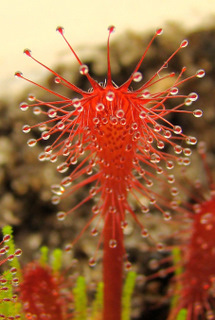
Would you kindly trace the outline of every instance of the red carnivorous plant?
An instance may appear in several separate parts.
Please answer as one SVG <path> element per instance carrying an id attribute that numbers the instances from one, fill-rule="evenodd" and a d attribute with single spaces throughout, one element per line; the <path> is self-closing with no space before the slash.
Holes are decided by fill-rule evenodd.
<path id="1" fill-rule="evenodd" d="M 181 141 L 193 146 L 196 142 L 196 138 L 184 134 L 181 127 L 170 122 L 168 116 L 173 113 L 190 113 L 197 117 L 203 115 L 201 110 L 183 110 L 185 106 L 190 106 L 198 97 L 196 93 L 191 93 L 187 95 L 180 94 L 178 87 L 186 81 L 196 77 L 200 78 L 204 76 L 204 70 L 200 70 L 195 74 L 182 79 L 186 70 L 184 66 L 179 73 L 167 72 L 168 63 L 181 49 L 187 46 L 188 41 L 184 40 L 181 44 L 150 79 L 142 83 L 142 75 L 139 70 L 147 53 L 156 37 L 162 34 L 162 29 L 157 30 L 128 80 L 118 87 L 112 80 L 110 57 L 110 36 L 115 28 L 110 26 L 107 47 L 107 80 L 103 83 L 99 83 L 90 76 L 88 66 L 83 63 L 75 52 L 66 38 L 62 27 L 58 27 L 57 30 L 70 48 L 80 66 L 80 73 L 87 78 L 91 86 L 90 91 L 85 91 L 71 83 L 35 58 L 29 49 L 24 50 L 25 54 L 56 76 L 55 81 L 76 93 L 77 97 L 72 99 L 32 81 L 23 76 L 22 72 L 16 72 L 16 76 L 29 82 L 39 87 L 55 97 L 56 101 L 42 101 L 33 95 L 28 96 L 31 103 L 22 102 L 19 107 L 24 111 L 31 107 L 35 114 L 44 114 L 48 119 L 32 126 L 25 124 L 22 131 L 28 133 L 33 128 L 38 127 L 42 132 L 40 138 L 28 140 L 28 145 L 32 147 L 42 140 L 48 140 L 52 141 L 39 156 L 39 160 L 49 160 L 54 163 L 60 155 L 66 159 L 56 167 L 58 171 L 64 173 L 72 166 L 76 165 L 73 171 L 67 176 L 63 178 L 60 185 L 53 185 L 52 189 L 54 194 L 53 203 L 57 203 L 66 196 L 72 196 L 79 188 L 90 185 L 89 195 L 67 212 L 60 211 L 57 215 L 59 220 L 63 220 L 92 198 L 98 199 L 93 208 L 89 220 L 79 235 L 66 249 L 70 250 L 77 240 L 95 219 L 97 227 L 93 228 L 91 235 L 95 235 L 101 230 L 98 246 L 103 242 L 103 265 L 104 301 L 103 320 L 121 320 L 121 303 L 123 272 L 123 266 L 130 269 L 130 263 L 126 259 L 123 238 L 123 229 L 127 226 L 126 213 L 130 213 L 134 220 L 139 224 L 143 237 L 148 237 L 148 232 L 141 221 L 137 217 L 128 198 L 128 194 L 138 202 L 143 213 L 149 212 L 148 204 L 152 204 L 161 211 L 165 219 L 171 218 L 169 212 L 164 210 L 156 201 L 158 197 L 157 193 L 151 189 L 154 180 L 159 180 L 157 175 L 161 174 L 170 183 L 174 183 L 174 176 L 168 173 L 177 161 L 180 165 L 189 165 L 190 149 L 180 145 Z M 96 249 L 94 254 L 90 259 L 89 264 L 93 267 L 96 263 Z M 140 82 L 139 88 L 134 90 L 131 88 L 132 82 Z M 159 84 L 167 81 L 167 88 L 158 90 Z M 166 153 L 165 146 L 171 146 L 175 153 Z M 162 244 L 158 243 L 157 248 L 162 250 Z M 165 206 L 166 200 L 162 199 Z"/>
<path id="2" fill-rule="evenodd" d="M 190 220 L 187 229 L 187 237 L 184 231 L 181 237 L 179 232 L 179 238 L 182 242 L 180 246 L 181 258 L 177 266 L 183 270 L 175 277 L 176 288 L 175 293 L 177 297 L 176 302 L 170 313 L 168 320 L 175 320 L 181 309 L 186 310 L 186 316 L 180 319 L 189 320 L 205 319 L 210 320 L 215 319 L 214 307 L 215 299 L 215 238 L 214 234 L 215 226 L 215 186 L 212 175 L 206 160 L 206 148 L 204 142 L 199 142 L 198 148 L 205 170 L 205 174 L 207 178 L 207 187 L 198 180 L 196 184 L 187 182 L 186 184 L 192 186 L 191 199 L 193 203 L 187 203 L 185 207 L 186 208 L 185 215 Z"/>

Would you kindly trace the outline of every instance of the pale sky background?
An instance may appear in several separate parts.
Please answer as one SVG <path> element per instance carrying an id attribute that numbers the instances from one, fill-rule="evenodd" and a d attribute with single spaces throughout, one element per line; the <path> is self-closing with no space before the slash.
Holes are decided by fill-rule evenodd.
<path id="1" fill-rule="evenodd" d="M 177 22 L 186 28 L 194 28 L 203 25 L 209 21 L 208 17 L 213 16 L 215 22 L 215 0 L 0 0 L 0 36 L 1 40 L 0 55 L 0 96 L 12 95 L 14 91 L 21 90 L 25 86 L 24 81 L 14 78 L 14 72 L 20 70 L 27 76 L 41 73 L 42 69 L 22 53 L 24 48 L 30 48 L 35 55 L 41 60 L 50 66 L 59 58 L 59 53 L 66 49 L 66 45 L 59 35 L 55 30 L 58 25 L 65 27 L 66 35 L 75 50 L 80 45 L 93 45 L 106 42 L 107 36 L 107 27 L 115 24 L 117 36 L 121 34 L 125 31 L 129 29 L 140 32 L 151 29 L 154 30 L 165 25 L 165 21 L 172 21 Z"/>

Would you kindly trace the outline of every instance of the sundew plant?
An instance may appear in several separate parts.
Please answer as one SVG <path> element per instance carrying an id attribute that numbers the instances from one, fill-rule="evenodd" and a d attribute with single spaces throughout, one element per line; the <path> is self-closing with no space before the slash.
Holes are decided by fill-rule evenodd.
<path id="1" fill-rule="evenodd" d="M 103 273 L 104 291 L 102 320 L 120 320 L 122 311 L 122 289 L 124 269 L 129 270 L 131 265 L 126 255 L 123 232 L 127 225 L 127 214 L 131 216 L 139 226 L 142 237 L 148 237 L 153 240 L 144 224 L 144 219 L 138 219 L 131 202 L 136 201 L 143 214 L 149 212 L 151 206 L 155 207 L 163 216 L 166 221 L 171 219 L 171 209 L 177 209 L 177 203 L 174 199 L 178 192 L 174 184 L 175 178 L 171 170 L 177 165 L 186 166 L 190 164 L 191 145 L 195 145 L 197 141 L 195 137 L 186 135 L 179 125 L 171 123 L 169 115 L 177 113 L 190 114 L 200 118 L 203 112 L 199 109 L 191 110 L 190 106 L 199 96 L 194 92 L 185 95 L 179 91 L 184 82 L 196 78 L 202 78 L 205 73 L 202 69 L 192 75 L 186 76 L 186 67 L 182 68 L 180 72 L 168 72 L 168 65 L 178 52 L 188 45 L 188 40 L 183 40 L 179 46 L 150 79 L 145 79 L 139 70 L 144 61 L 146 54 L 150 54 L 150 48 L 155 39 L 162 34 L 162 29 L 157 30 L 145 50 L 129 78 L 120 87 L 112 81 L 110 54 L 110 37 L 115 29 L 112 25 L 109 29 L 107 45 L 107 77 L 103 83 L 99 83 L 91 77 L 89 67 L 83 63 L 66 38 L 62 27 L 57 28 L 58 33 L 62 36 L 75 58 L 80 67 L 80 74 L 88 79 L 91 89 L 86 91 L 69 82 L 59 74 L 35 58 L 29 49 L 25 49 L 24 53 L 36 63 L 54 75 L 56 83 L 71 90 L 77 96 L 72 99 L 35 82 L 27 78 L 19 71 L 15 74 L 18 78 L 23 79 L 47 92 L 54 98 L 43 102 L 33 94 L 29 95 L 29 103 L 25 102 L 20 103 L 20 108 L 23 112 L 30 108 L 38 115 L 42 114 L 46 119 L 32 126 L 27 124 L 23 125 L 23 132 L 28 133 L 33 129 L 38 128 L 42 135 L 37 139 L 30 138 L 27 143 L 31 148 L 43 140 L 47 141 L 43 152 L 39 155 L 39 160 L 55 162 L 60 158 L 62 162 L 56 166 L 60 173 L 72 172 L 63 178 L 60 184 L 52 186 L 53 195 L 52 202 L 58 204 L 64 197 L 72 197 L 81 188 L 89 186 L 89 194 L 69 210 L 65 212 L 61 211 L 57 213 L 57 219 L 62 220 L 67 219 L 84 204 L 90 200 L 95 199 L 89 218 L 79 235 L 67 245 L 66 250 L 70 251 L 87 228 L 93 223 L 92 235 L 98 235 L 97 247 L 89 261 L 90 267 L 96 267 L 98 247 L 103 246 Z M 169 186 L 172 200 L 160 194 L 153 188 L 162 178 Z M 156 243 L 157 250 L 163 250 L 163 243 Z M 137 89 L 131 88 L 134 82 L 138 83 Z M 167 82 L 166 88 L 162 85 L 158 91 L 159 85 Z"/>

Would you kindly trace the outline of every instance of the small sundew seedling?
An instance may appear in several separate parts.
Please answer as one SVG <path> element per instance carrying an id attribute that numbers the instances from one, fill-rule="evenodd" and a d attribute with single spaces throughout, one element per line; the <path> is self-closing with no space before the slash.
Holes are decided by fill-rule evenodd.
<path id="1" fill-rule="evenodd" d="M 21 72 L 16 72 L 16 76 L 37 86 L 55 97 L 57 101 L 43 101 L 31 94 L 29 98 L 30 103 L 23 102 L 19 105 L 21 110 L 33 109 L 34 114 L 46 116 L 46 120 L 32 126 L 26 124 L 23 128 L 23 132 L 28 133 L 34 128 L 38 128 L 41 132 L 40 138 L 28 140 L 28 146 L 33 147 L 42 140 L 51 141 L 39 156 L 40 161 L 48 160 L 55 163 L 59 157 L 64 157 L 63 162 L 57 166 L 57 170 L 62 173 L 68 172 L 69 168 L 75 166 L 73 171 L 63 178 L 61 184 L 52 186 L 54 204 L 58 204 L 64 197 L 73 195 L 76 191 L 85 186 L 89 186 L 89 194 L 67 212 L 60 211 L 57 215 L 58 220 L 63 220 L 85 203 L 91 199 L 98 199 L 92 210 L 92 214 L 80 234 L 67 248 L 72 247 L 94 220 L 96 227 L 92 233 L 93 237 L 101 229 L 98 247 L 103 240 L 104 246 L 103 264 L 104 268 L 104 301 L 103 320 L 119 320 L 121 312 L 122 278 L 124 263 L 129 270 L 131 265 L 129 261 L 124 261 L 123 229 L 126 225 L 126 212 L 130 214 L 139 225 L 144 235 L 145 227 L 136 216 L 128 199 L 128 195 L 139 203 L 140 207 L 147 209 L 140 199 L 142 198 L 162 212 L 166 221 L 170 217 L 157 202 L 158 196 L 151 188 L 156 175 L 160 174 L 167 179 L 176 162 L 185 166 L 190 164 L 188 148 L 182 149 L 181 144 L 196 145 L 196 138 L 185 134 L 179 125 L 171 123 L 167 118 L 169 114 L 178 113 L 191 114 L 197 117 L 201 116 L 201 110 L 190 111 L 190 105 L 199 98 L 195 92 L 185 95 L 179 91 L 181 85 L 186 81 L 204 76 L 204 70 L 199 70 L 193 76 L 184 77 L 187 67 L 183 67 L 179 73 L 169 72 L 167 68 L 169 63 L 179 51 L 187 46 L 188 40 L 183 40 L 179 46 L 150 79 L 142 81 L 143 77 L 139 70 L 150 47 L 156 38 L 162 34 L 162 29 L 158 29 L 155 33 L 129 78 L 121 86 L 117 86 L 112 80 L 110 57 L 110 37 L 115 29 L 112 25 L 109 29 L 107 45 L 107 79 L 103 84 L 99 83 L 90 76 L 89 68 L 80 59 L 71 46 L 64 34 L 63 28 L 58 26 L 57 30 L 63 38 L 76 59 L 80 67 L 80 74 L 87 78 L 91 86 L 91 90 L 85 91 L 70 82 L 35 58 L 29 49 L 24 50 L 25 54 L 56 77 L 55 82 L 76 93 L 77 97 L 71 99 L 60 93 L 54 91 L 26 78 Z M 168 78 L 167 88 L 158 90 L 158 85 Z M 95 266 L 97 249 L 89 262 L 91 267 Z M 166 153 L 164 148 L 169 145 L 175 154 Z M 138 89 L 131 88 L 133 82 L 139 83 Z M 172 189 L 172 196 L 177 195 L 177 189 Z M 162 250 L 164 245 L 158 244 L 158 249 Z"/>

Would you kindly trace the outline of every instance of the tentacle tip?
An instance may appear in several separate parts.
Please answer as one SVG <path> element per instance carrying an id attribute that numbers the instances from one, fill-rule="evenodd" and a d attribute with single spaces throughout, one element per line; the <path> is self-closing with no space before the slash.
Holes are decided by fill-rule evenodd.
<path id="1" fill-rule="evenodd" d="M 16 71 L 18 72 L 15 72 L 14 76 L 18 78 L 21 78 L 23 75 L 24 74 L 20 71 Z"/>
<path id="2" fill-rule="evenodd" d="M 30 57 L 31 57 L 31 50 L 26 48 L 26 49 L 23 50 L 23 53 Z"/>
<path id="3" fill-rule="evenodd" d="M 64 32 L 64 28 L 62 26 L 58 26 L 56 29 L 56 31 L 60 33 L 62 36 Z"/>
<path id="4" fill-rule="evenodd" d="M 180 45 L 180 48 L 184 48 L 187 47 L 188 43 L 188 39 L 187 41 L 186 39 L 182 41 Z"/>
<path id="5" fill-rule="evenodd" d="M 115 32 L 115 28 L 116 30 L 115 26 L 111 25 L 108 27 L 109 34 L 110 33 L 111 33 Z"/>
<path id="6" fill-rule="evenodd" d="M 163 34 L 163 30 L 164 29 L 160 28 L 156 30 L 156 35 L 162 35 Z"/>

